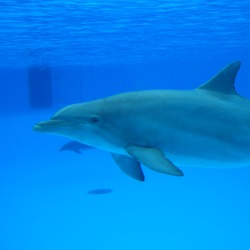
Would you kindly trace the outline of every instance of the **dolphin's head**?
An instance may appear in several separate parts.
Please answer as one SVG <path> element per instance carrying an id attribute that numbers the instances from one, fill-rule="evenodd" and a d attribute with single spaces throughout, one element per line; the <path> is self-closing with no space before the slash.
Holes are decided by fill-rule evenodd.
<path id="1" fill-rule="evenodd" d="M 105 148 L 108 141 L 113 144 L 113 138 L 110 134 L 108 129 L 106 129 L 107 122 L 106 121 L 105 116 L 102 111 L 103 109 L 102 100 L 84 103 L 71 105 L 64 108 L 55 113 L 50 120 L 38 123 L 34 126 L 33 130 L 35 131 L 55 134 L 67 137 L 72 139 L 92 146 L 101 148 Z"/>

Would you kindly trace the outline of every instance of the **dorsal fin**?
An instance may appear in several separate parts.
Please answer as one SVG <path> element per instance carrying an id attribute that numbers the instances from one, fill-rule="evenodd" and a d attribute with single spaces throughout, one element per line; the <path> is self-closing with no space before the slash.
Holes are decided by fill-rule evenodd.
<path id="1" fill-rule="evenodd" d="M 199 87 L 199 89 L 203 89 L 213 91 L 219 92 L 225 94 L 237 94 L 234 86 L 236 76 L 241 64 L 239 61 L 237 61 L 230 64 L 225 67 L 220 71 L 213 77 L 205 83 Z"/>

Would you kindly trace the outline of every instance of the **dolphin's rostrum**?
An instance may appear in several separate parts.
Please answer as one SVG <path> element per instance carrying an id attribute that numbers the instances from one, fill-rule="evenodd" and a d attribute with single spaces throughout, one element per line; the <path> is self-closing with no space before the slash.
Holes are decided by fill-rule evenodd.
<path id="1" fill-rule="evenodd" d="M 35 131 L 58 134 L 88 145 L 111 152 L 113 159 L 126 174 L 140 181 L 144 181 L 144 175 L 141 168 L 141 164 L 158 172 L 182 177 L 182 171 L 176 166 L 219 167 L 237 167 L 250 165 L 250 101 L 237 94 L 234 87 L 235 78 L 240 66 L 240 62 L 234 62 L 223 69 L 209 81 L 194 90 L 183 91 L 179 90 L 155 90 L 131 92 L 120 94 L 102 99 L 68 106 L 60 110 L 48 121 L 38 123 L 34 127 Z"/>

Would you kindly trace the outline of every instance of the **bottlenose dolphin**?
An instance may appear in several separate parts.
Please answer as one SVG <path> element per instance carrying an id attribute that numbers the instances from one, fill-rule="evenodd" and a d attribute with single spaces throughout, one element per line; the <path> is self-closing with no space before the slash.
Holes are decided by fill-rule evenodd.
<path id="1" fill-rule="evenodd" d="M 140 165 L 142 164 L 151 169 L 161 173 L 178 176 L 182 176 L 183 172 L 176 166 L 213 167 L 238 167 L 250 165 L 250 101 L 240 96 L 235 90 L 234 84 L 237 73 L 240 67 L 240 62 L 234 62 L 224 68 L 210 80 L 193 90 L 150 90 L 124 93 L 98 100 L 68 106 L 55 113 L 50 120 L 38 123 L 34 126 L 34 130 L 40 132 L 58 134 L 88 145 L 111 152 L 113 159 L 126 174 L 140 181 L 144 181 L 144 175 Z"/>

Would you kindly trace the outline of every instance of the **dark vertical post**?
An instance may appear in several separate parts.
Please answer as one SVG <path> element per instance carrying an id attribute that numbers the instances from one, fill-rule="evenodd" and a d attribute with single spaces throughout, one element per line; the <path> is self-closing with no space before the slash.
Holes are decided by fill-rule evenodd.
<path id="1" fill-rule="evenodd" d="M 53 104 L 53 89 L 51 75 L 51 68 L 47 67 L 32 67 L 28 69 L 29 92 L 30 100 L 30 106 L 34 108 L 47 108 L 52 106 Z"/>

